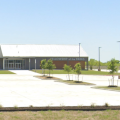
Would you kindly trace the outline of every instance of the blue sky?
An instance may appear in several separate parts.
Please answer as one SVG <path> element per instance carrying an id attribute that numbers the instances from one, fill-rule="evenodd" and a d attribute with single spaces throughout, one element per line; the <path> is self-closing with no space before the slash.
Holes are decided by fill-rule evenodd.
<path id="1" fill-rule="evenodd" d="M 101 50 L 101 62 L 105 62 L 113 58 L 120 60 L 120 43 L 117 43 L 117 41 L 120 41 L 120 0 L 0 0 L 0 44 L 77 44 L 81 43 L 82 46 L 89 56 L 91 58 L 98 60 L 98 47 L 102 47 Z"/>

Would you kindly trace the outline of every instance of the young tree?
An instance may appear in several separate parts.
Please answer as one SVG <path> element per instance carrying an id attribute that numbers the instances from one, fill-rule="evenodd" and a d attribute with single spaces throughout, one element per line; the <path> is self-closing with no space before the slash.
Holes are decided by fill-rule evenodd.
<path id="1" fill-rule="evenodd" d="M 41 60 L 41 65 L 40 66 L 43 70 L 44 68 L 44 77 L 45 75 L 46 63 L 46 59 L 42 59 L 44 60 Z"/>
<path id="2" fill-rule="evenodd" d="M 112 60 L 108 63 L 108 69 L 110 69 L 110 74 L 112 74 L 113 80 L 113 86 L 114 84 L 114 73 L 118 71 L 118 63 L 116 62 L 119 62 L 114 59 L 110 59 Z"/>
<path id="3" fill-rule="evenodd" d="M 50 76 L 50 71 L 56 68 L 55 64 L 52 63 L 54 62 L 50 59 L 49 59 L 46 64 L 46 67 L 49 71 L 49 78 Z"/>
<path id="4" fill-rule="evenodd" d="M 78 82 L 79 80 L 79 76 L 81 73 L 81 64 L 80 63 L 76 63 L 74 67 L 75 67 L 75 70 L 74 70 L 78 75 Z"/>
<path id="5" fill-rule="evenodd" d="M 71 66 L 64 64 L 64 68 L 63 66 L 64 70 L 64 71 L 68 72 L 68 77 L 70 81 L 69 71 L 70 73 L 72 69 L 72 67 Z"/>

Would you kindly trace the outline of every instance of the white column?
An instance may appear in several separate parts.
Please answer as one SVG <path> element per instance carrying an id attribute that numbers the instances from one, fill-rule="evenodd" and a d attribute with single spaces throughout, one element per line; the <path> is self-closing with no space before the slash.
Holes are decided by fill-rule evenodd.
<path id="1" fill-rule="evenodd" d="M 29 71 L 30 69 L 30 57 L 29 59 Z"/>
<path id="2" fill-rule="evenodd" d="M 5 65 L 4 58 L 3 59 L 3 71 L 5 69 Z"/>
<path id="3" fill-rule="evenodd" d="M 36 71 L 36 58 L 35 60 L 35 73 Z"/>

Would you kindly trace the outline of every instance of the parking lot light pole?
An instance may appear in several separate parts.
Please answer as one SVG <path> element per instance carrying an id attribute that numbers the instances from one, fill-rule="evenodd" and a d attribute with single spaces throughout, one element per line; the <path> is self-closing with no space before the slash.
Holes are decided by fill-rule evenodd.
<path id="1" fill-rule="evenodd" d="M 79 61 L 80 59 L 80 44 L 82 43 L 79 43 Z"/>
<path id="2" fill-rule="evenodd" d="M 100 48 L 102 47 L 99 47 L 99 70 L 97 71 L 100 71 Z"/>
<path id="3" fill-rule="evenodd" d="M 79 43 L 79 63 L 80 61 L 80 47 L 81 43 Z"/>
<path id="4" fill-rule="evenodd" d="M 120 41 L 116 41 L 120 43 Z M 119 62 L 120 62 L 120 59 Z M 120 50 L 119 50 L 120 51 Z M 120 53 L 120 52 L 119 53 Z"/>

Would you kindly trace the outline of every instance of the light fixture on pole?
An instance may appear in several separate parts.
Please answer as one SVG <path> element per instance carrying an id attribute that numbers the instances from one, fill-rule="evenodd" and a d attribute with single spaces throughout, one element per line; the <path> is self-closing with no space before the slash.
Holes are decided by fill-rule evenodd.
<path id="1" fill-rule="evenodd" d="M 120 41 L 116 41 L 119 42 L 120 44 Z M 120 62 L 120 61 L 119 60 L 119 62 Z"/>
<path id="2" fill-rule="evenodd" d="M 82 43 L 79 43 L 79 61 L 80 59 L 80 44 Z"/>
<path id="3" fill-rule="evenodd" d="M 100 48 L 102 47 L 99 47 L 99 67 L 98 71 L 100 71 Z"/>

